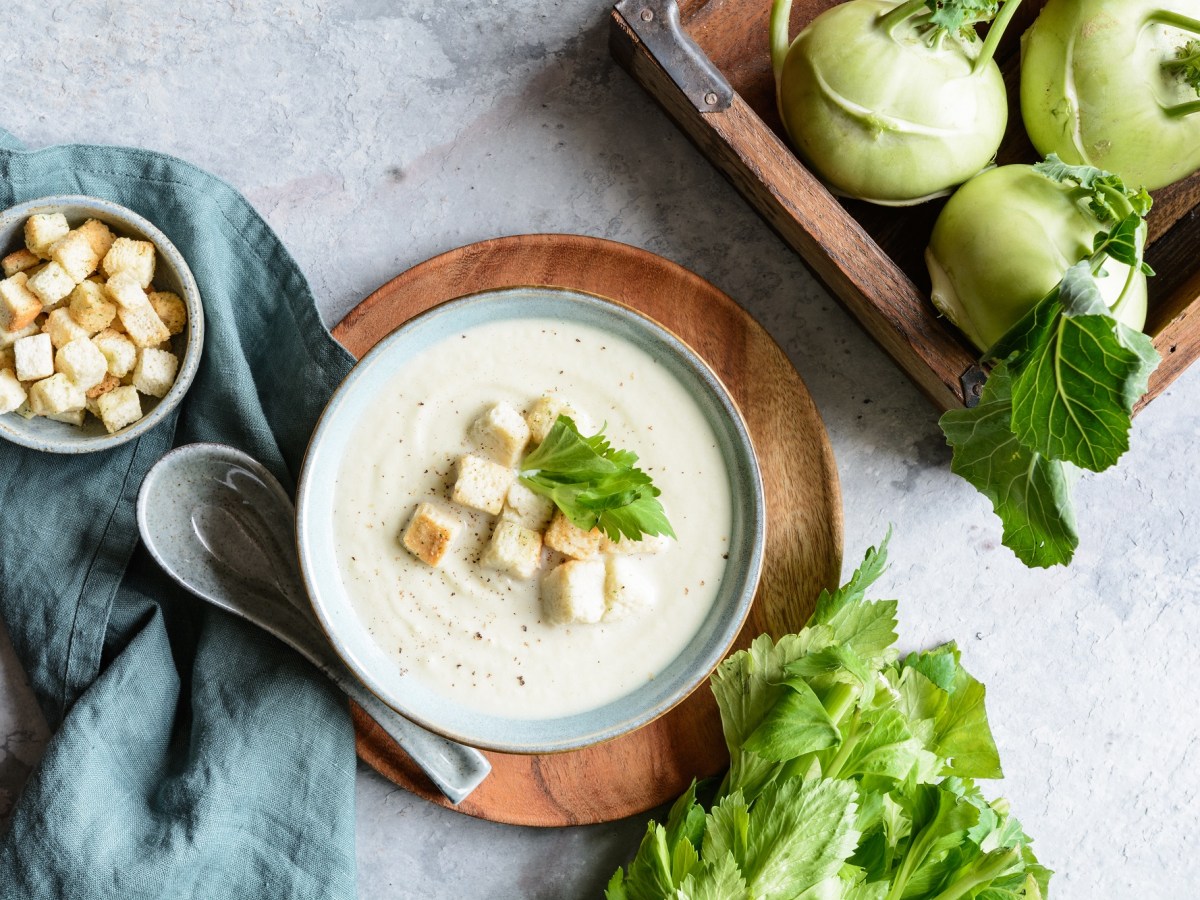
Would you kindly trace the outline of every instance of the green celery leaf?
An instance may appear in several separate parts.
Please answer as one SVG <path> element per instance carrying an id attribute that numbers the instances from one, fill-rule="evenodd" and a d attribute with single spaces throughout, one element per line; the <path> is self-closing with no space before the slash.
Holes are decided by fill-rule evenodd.
<path id="1" fill-rule="evenodd" d="M 1079 542 L 1065 464 L 1028 449 L 1012 432 L 1013 409 L 1011 377 L 1004 362 L 992 369 L 979 403 L 975 408 L 946 412 L 939 423 L 953 449 L 952 471 L 968 481 L 990 499 L 1004 526 L 1003 541 L 1027 566 L 1047 567 L 1069 562 Z"/>
<path id="2" fill-rule="evenodd" d="M 672 806 L 666 826 L 651 822 L 636 855 L 623 874 L 619 869 L 610 882 L 605 896 L 610 900 L 655 900 L 672 894 L 699 863 L 699 852 L 705 821 L 703 810 L 695 801 L 696 784 L 694 780 L 689 789 Z"/>
<path id="3" fill-rule="evenodd" d="M 750 827 L 749 806 L 739 790 L 725 796 L 712 809 L 707 818 L 701 854 L 707 861 L 729 855 L 739 866 L 743 867 L 749 857 L 749 833 Z"/>
<path id="4" fill-rule="evenodd" d="M 896 640 L 896 601 L 880 601 L 864 602 L 865 592 L 886 570 L 887 546 L 890 536 L 890 530 L 878 548 L 869 548 L 860 567 L 855 571 L 848 582 L 834 592 L 823 591 L 818 600 L 809 626 L 828 625 L 832 631 L 832 642 L 849 646 L 857 655 L 865 660 L 885 657 Z"/>
<path id="5" fill-rule="evenodd" d="M 841 736 L 818 697 L 807 683 L 799 679 L 790 679 L 787 683 L 791 689 L 783 694 L 743 744 L 746 749 L 766 759 L 782 762 L 833 746 L 840 741 Z"/>
<path id="6" fill-rule="evenodd" d="M 961 666 L 956 644 L 950 643 L 928 653 L 911 655 L 905 660 L 899 687 L 899 707 L 912 724 L 914 734 L 923 740 L 927 749 L 945 760 L 944 774 L 973 778 L 1003 778 L 998 753 L 986 715 L 985 702 L 986 689 Z M 947 690 L 947 660 L 953 661 L 953 669 Z M 937 683 L 926 676 L 925 671 L 931 671 L 938 679 Z"/>
<path id="7" fill-rule="evenodd" d="M 784 694 L 792 689 L 782 683 L 786 680 L 785 666 L 803 655 L 809 646 L 808 637 L 813 632 L 811 628 L 799 634 L 785 636 L 776 644 L 766 634 L 756 638 L 748 649 L 733 654 L 717 668 L 710 680 L 721 715 L 722 727 L 730 755 L 730 767 L 724 792 L 742 791 L 748 799 L 754 799 L 778 773 L 781 765 L 745 749 L 745 743 Z"/>
<path id="8" fill-rule="evenodd" d="M 726 853 L 713 860 L 708 860 L 697 870 L 692 872 L 681 885 L 675 900 L 752 900 L 746 883 L 732 854 Z"/>
<path id="9" fill-rule="evenodd" d="M 763 900 L 789 900 L 836 876 L 855 848 L 859 835 L 853 828 L 856 810 L 856 792 L 853 782 L 827 779 L 808 781 L 791 779 L 783 783 L 770 785 L 750 809 L 747 858 L 741 867 L 752 895 Z"/>
<path id="10" fill-rule="evenodd" d="M 1071 268 L 1063 278 L 1058 299 L 1064 311 L 1049 339 L 1032 350 L 1011 383 L 1013 432 L 1028 451 L 1098 472 L 1113 466 L 1128 448 L 1133 404 L 1130 400 L 1140 396 L 1157 361 L 1148 362 L 1148 354 L 1127 347 L 1123 336 L 1100 296 L 1099 290 L 1085 263 Z M 1153 350 L 1148 338 L 1141 339 Z"/>
<path id="11" fill-rule="evenodd" d="M 950 778 L 937 785 L 918 785 L 902 799 L 912 820 L 912 840 L 892 882 L 901 886 L 901 892 L 895 896 L 906 898 L 927 896 L 929 887 L 944 880 L 948 873 L 947 858 L 962 845 L 968 830 L 976 824 L 980 811 L 964 796 L 968 788 L 958 779 Z"/>
<path id="12" fill-rule="evenodd" d="M 589 437 L 581 435 L 571 417 L 560 415 L 541 444 L 522 461 L 519 477 L 522 484 L 552 501 L 575 526 L 587 531 L 599 526 L 614 542 L 623 539 L 640 540 L 644 535 L 676 536 L 657 497 L 661 494 L 646 473 L 635 466 L 638 458 L 633 452 L 614 449 L 601 432 Z"/>
<path id="13" fill-rule="evenodd" d="M 859 729 L 861 734 L 841 768 L 840 777 L 861 776 L 874 776 L 901 781 L 911 772 L 918 761 L 923 748 L 922 742 L 913 736 L 902 712 L 893 707 L 873 714 L 873 719 L 860 724 Z"/>
<path id="14" fill-rule="evenodd" d="M 910 653 L 903 661 L 903 667 L 917 670 L 943 691 L 948 693 L 953 689 L 959 666 L 959 656 L 956 643 L 950 642 L 930 651 Z"/>

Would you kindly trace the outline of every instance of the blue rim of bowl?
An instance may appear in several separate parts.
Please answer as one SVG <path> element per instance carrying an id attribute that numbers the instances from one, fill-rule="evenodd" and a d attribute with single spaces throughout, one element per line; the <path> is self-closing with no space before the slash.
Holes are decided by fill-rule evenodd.
<path id="1" fill-rule="evenodd" d="M 361 357 L 328 401 L 308 443 L 298 483 L 296 506 L 296 540 L 303 581 L 319 625 L 350 672 L 383 702 L 425 729 L 463 744 L 510 754 L 549 754 L 574 751 L 610 741 L 641 728 L 663 716 L 694 693 L 730 653 L 746 621 L 760 580 L 766 543 L 765 494 L 756 450 L 740 410 L 718 375 L 684 340 L 644 313 L 608 298 L 572 288 L 517 285 L 488 289 L 441 302 L 404 322 Z M 312 537 L 307 512 L 312 492 L 313 466 L 324 436 L 342 403 L 371 364 L 419 327 L 428 326 L 433 319 L 493 300 L 499 295 L 522 291 L 553 293 L 560 300 L 598 308 L 607 314 L 630 317 L 662 344 L 666 345 L 696 378 L 704 383 L 721 407 L 744 459 L 753 490 L 749 506 L 751 513 L 743 526 L 752 540 L 745 568 L 737 574 L 736 603 L 712 649 L 694 664 L 694 675 L 656 704 L 609 727 L 596 729 L 569 740 L 540 744 L 513 742 L 486 736 L 459 733 L 407 708 L 401 699 L 392 697 L 340 640 L 319 598 L 321 594 L 314 580 L 309 547 Z M 558 721 L 591 715 L 594 709 L 582 713 L 542 720 L 510 719 L 514 722 Z M 621 703 L 640 689 L 636 689 L 612 702 Z"/>
<path id="2" fill-rule="evenodd" d="M 40 451 L 61 454 L 82 454 L 109 450 L 138 438 L 161 422 L 179 403 L 191 384 L 198 370 L 204 343 L 204 317 L 201 296 L 192 272 L 179 251 L 160 229 L 140 214 L 112 201 L 92 196 L 71 194 L 49 196 L 23 202 L 0 212 L 0 229 L 15 219 L 19 220 L 43 212 L 52 212 L 68 206 L 85 207 L 102 217 L 126 221 L 128 226 L 138 230 L 150 240 L 178 274 L 188 312 L 188 331 L 179 369 L 172 387 L 153 409 L 136 422 L 111 434 L 80 440 L 65 430 L 63 439 L 51 442 L 28 435 L 9 427 L 5 416 L 0 416 L 0 436 L 13 443 Z M 73 425 L 62 423 L 63 429 L 76 429 Z"/>

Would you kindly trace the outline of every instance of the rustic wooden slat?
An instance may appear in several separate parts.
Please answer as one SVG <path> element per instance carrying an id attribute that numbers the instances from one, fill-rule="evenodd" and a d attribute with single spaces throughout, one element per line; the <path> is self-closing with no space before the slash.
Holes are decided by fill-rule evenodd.
<path id="1" fill-rule="evenodd" d="M 974 362 L 974 352 L 954 329 L 938 317 L 927 298 L 929 283 L 922 256 L 941 203 L 906 209 L 892 209 L 832 197 L 788 149 L 776 108 L 768 45 L 769 2 L 749 3 L 738 0 L 680 0 L 683 28 L 722 72 L 736 92 L 730 109 L 700 114 L 691 106 L 618 12 L 613 15 L 610 43 L 614 57 L 645 87 L 684 132 L 723 173 L 939 409 L 953 408 L 964 403 L 960 377 Z M 1149 261 L 1161 274 L 1151 281 L 1147 330 L 1166 359 L 1151 380 L 1148 402 L 1200 355 L 1200 174 L 1156 193 L 1150 220 Z M 1002 42 L 999 59 L 1009 87 L 1011 120 L 997 159 L 1002 164 L 1033 161 L 1038 157 L 1025 134 L 1018 110 L 1019 39 L 1044 3 L 1026 0 Z M 794 0 L 791 25 L 794 33 L 839 0 Z"/>

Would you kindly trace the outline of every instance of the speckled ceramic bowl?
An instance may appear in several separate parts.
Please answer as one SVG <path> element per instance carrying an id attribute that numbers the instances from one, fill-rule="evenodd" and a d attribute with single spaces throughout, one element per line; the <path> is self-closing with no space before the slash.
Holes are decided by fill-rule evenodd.
<path id="1" fill-rule="evenodd" d="M 81 427 L 40 417 L 26 419 L 14 413 L 0 415 L 0 437 L 21 445 L 52 453 L 84 453 L 105 450 L 135 439 L 156 425 L 179 403 L 195 376 L 203 347 L 203 311 L 199 292 L 194 279 L 182 256 L 161 231 L 146 219 L 130 210 L 107 200 L 79 195 L 60 195 L 28 201 L 0 213 L 0 257 L 24 246 L 23 225 L 31 215 L 61 212 L 73 228 L 90 217 L 106 223 L 119 236 L 151 241 L 158 250 L 154 284 L 160 290 L 172 291 L 182 298 L 187 308 L 189 323 L 182 333 L 171 338 L 180 365 L 174 385 L 162 399 L 139 395 L 144 415 L 141 419 L 110 435 L 99 420 L 89 415 Z"/>
<path id="2" fill-rule="evenodd" d="M 313 435 L 301 475 L 297 505 L 297 530 L 302 572 L 319 620 L 348 667 L 381 699 L 421 725 L 465 744 L 512 753 L 544 753 L 570 750 L 609 740 L 650 722 L 687 697 L 727 654 L 747 615 L 759 579 L 764 545 L 765 515 L 761 478 L 751 440 L 738 410 L 715 374 L 682 341 L 644 316 L 609 301 L 570 291 L 539 288 L 515 288 L 480 294 L 448 302 L 412 320 L 369 351 L 334 394 Z M 686 649 L 653 679 L 619 699 L 586 712 L 554 718 L 522 719 L 487 714 L 462 706 L 412 674 L 403 675 L 372 638 L 344 589 L 336 558 L 332 512 L 341 462 L 360 421 L 370 413 L 377 397 L 411 356 L 447 337 L 484 323 L 532 317 L 579 323 L 613 333 L 650 352 L 694 397 L 716 435 L 734 500 L 729 559 L 714 604 Z"/>

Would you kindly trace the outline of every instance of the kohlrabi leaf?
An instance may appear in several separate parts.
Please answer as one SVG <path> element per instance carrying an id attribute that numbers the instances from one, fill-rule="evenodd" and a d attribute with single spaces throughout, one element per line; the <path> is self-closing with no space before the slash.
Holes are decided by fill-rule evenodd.
<path id="1" fill-rule="evenodd" d="M 1003 524 L 1003 542 L 1029 567 L 1045 567 L 1069 563 L 1079 542 L 1065 464 L 1028 449 L 1013 432 L 1012 379 L 1004 362 L 992 369 L 977 407 L 944 413 L 939 423 L 953 451 L 952 470 L 988 497 Z"/>
<path id="2" fill-rule="evenodd" d="M 1000 3 L 996 0 L 926 0 L 926 6 L 929 10 L 928 21 L 937 27 L 951 33 L 961 32 L 975 24 L 989 21 L 996 16 Z"/>
<path id="3" fill-rule="evenodd" d="M 1034 170 L 1054 181 L 1065 184 L 1073 184 L 1086 194 L 1091 211 L 1103 225 L 1113 225 L 1123 220 L 1132 212 L 1143 218 L 1148 213 L 1152 205 L 1152 198 L 1144 189 L 1130 190 L 1119 176 L 1091 166 L 1065 164 L 1056 154 L 1050 153 L 1044 161 L 1034 165 Z"/>
<path id="4" fill-rule="evenodd" d="M 1012 430 L 1027 451 L 1098 472 L 1113 466 L 1128 449 L 1133 403 L 1143 392 L 1156 361 L 1126 345 L 1119 330 L 1120 324 L 1112 317 L 1086 262 L 1069 269 L 1060 284 L 1058 302 L 1063 311 L 1047 338 L 1020 359 L 1020 368 L 1012 380 Z M 1150 340 L 1140 333 L 1134 340 L 1153 350 Z"/>
<path id="5" fill-rule="evenodd" d="M 1165 67 L 1174 72 L 1181 80 L 1192 88 L 1200 95 L 1200 40 L 1191 40 L 1177 50 L 1176 57 L 1166 63 Z"/>

